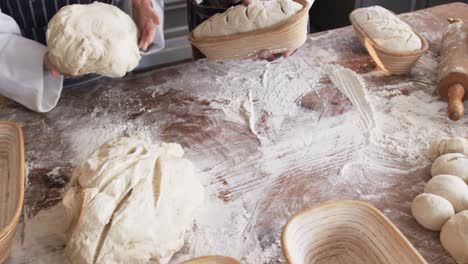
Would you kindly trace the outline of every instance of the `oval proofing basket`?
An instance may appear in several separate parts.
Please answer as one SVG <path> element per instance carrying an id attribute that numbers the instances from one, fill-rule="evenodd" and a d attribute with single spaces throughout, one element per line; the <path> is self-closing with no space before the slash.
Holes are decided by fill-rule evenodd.
<path id="1" fill-rule="evenodd" d="M 409 52 L 393 52 L 386 49 L 380 46 L 373 40 L 369 37 L 367 35 L 360 25 L 359 25 L 351 15 L 349 18 L 353 26 L 355 32 L 358 38 L 362 44 L 367 50 L 370 55 L 376 63 L 382 70 L 388 74 L 405 74 L 409 72 L 414 65 L 419 59 L 428 49 L 428 42 L 418 33 L 413 31 L 420 39 L 422 44 L 422 48 L 418 50 Z"/>
<path id="2" fill-rule="evenodd" d="M 294 264 L 307 264 L 311 263 L 318 264 L 328 263 L 339 264 L 362 264 L 366 263 L 373 264 L 422 264 L 426 263 L 419 253 L 393 224 L 381 213 L 373 207 L 363 202 L 345 200 L 328 203 L 319 207 L 303 211 L 291 218 L 283 229 L 282 238 L 282 248 L 287 263 Z"/>
<path id="3" fill-rule="evenodd" d="M 313 1 L 301 0 L 294 0 L 304 6 L 303 9 L 286 22 L 270 27 L 254 31 L 224 36 L 215 37 L 195 38 L 192 32 L 189 36 L 190 42 L 202 52 L 210 60 L 217 60 L 238 59 L 247 58 L 254 55 L 258 52 L 264 49 L 270 50 L 274 54 L 295 50 L 305 43 L 307 36 L 308 13 Z"/>
<path id="4" fill-rule="evenodd" d="M 8 122 L 0 122 L 0 263 L 4 263 L 10 254 L 13 237 L 21 214 L 24 196 L 24 147 L 22 131 L 18 124 Z"/>

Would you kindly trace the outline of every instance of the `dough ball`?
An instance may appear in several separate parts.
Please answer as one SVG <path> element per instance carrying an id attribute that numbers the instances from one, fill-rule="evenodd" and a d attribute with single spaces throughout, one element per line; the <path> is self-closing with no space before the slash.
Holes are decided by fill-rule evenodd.
<path id="1" fill-rule="evenodd" d="M 133 138 L 119 138 L 105 144 L 98 149 L 76 170 L 70 183 L 71 187 L 65 195 L 64 200 L 66 232 L 68 239 L 64 254 L 68 264 L 114 263 L 152 263 L 166 264 L 184 244 L 186 232 L 192 228 L 196 213 L 204 202 L 204 189 L 194 171 L 193 163 L 183 157 L 184 151 L 180 145 L 173 143 L 151 143 Z"/>
<path id="2" fill-rule="evenodd" d="M 459 264 L 464 264 L 468 263 L 468 211 L 466 210 L 451 217 L 443 226 L 440 235 L 441 242 L 446 251 L 448 251 L 456 261 Z"/>
<path id="3" fill-rule="evenodd" d="M 468 157 L 462 154 L 456 153 L 446 154 L 441 156 L 435 160 L 432 166 L 431 170 L 431 174 L 433 177 L 439 175 L 445 174 L 452 175 L 459 177 L 466 182 L 468 181 Z"/>
<path id="4" fill-rule="evenodd" d="M 431 194 L 424 193 L 419 195 L 413 200 L 411 210 L 412 208 L 412 214 L 416 221 L 424 227 L 430 230 L 435 231 L 439 231 L 444 223 L 455 213 L 453 207 L 449 201 L 439 196 Z"/>
<path id="5" fill-rule="evenodd" d="M 451 138 L 446 138 L 439 140 L 434 141 L 431 145 L 430 150 L 430 155 L 433 160 L 434 160 L 440 156 L 445 154 L 452 153 L 460 153 L 466 155 L 468 155 L 468 142 L 465 138 L 459 137 L 455 137 Z"/>
<path id="6" fill-rule="evenodd" d="M 287 20 L 303 9 L 302 5 L 291 0 L 273 0 L 269 1 L 254 1 L 249 6 L 239 5 L 229 9 L 223 13 L 215 15 L 202 23 L 194 29 L 193 33 L 195 38 L 222 36 L 252 31 L 273 26 Z"/>
<path id="7" fill-rule="evenodd" d="M 465 182 L 458 177 L 451 175 L 438 175 L 433 178 L 427 183 L 425 187 L 424 192 L 440 196 L 448 200 L 454 206 L 455 212 L 459 212 L 468 209 L 468 188 Z"/>
<path id="8" fill-rule="evenodd" d="M 138 65 L 140 58 L 139 50 L 137 44 L 137 28 L 131 17 L 126 14 L 118 8 L 114 6 L 94 1 L 91 5 L 68 5 L 60 9 L 50 21 L 48 25 L 47 34 L 47 42 L 50 60 L 62 73 L 72 75 L 82 75 L 90 73 L 96 73 L 111 77 L 121 77 L 133 69 Z"/>

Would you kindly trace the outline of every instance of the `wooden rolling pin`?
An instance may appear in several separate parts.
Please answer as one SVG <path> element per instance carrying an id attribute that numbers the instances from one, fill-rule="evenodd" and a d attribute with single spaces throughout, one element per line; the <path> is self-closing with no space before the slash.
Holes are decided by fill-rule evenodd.
<path id="1" fill-rule="evenodd" d="M 439 92 L 441 96 L 448 99 L 448 115 L 450 119 L 456 121 L 460 119 L 464 116 L 464 109 L 463 100 L 468 98 L 468 26 L 459 19 L 449 19 L 450 24 L 444 33 L 441 54 L 441 62 L 439 68 Z"/>

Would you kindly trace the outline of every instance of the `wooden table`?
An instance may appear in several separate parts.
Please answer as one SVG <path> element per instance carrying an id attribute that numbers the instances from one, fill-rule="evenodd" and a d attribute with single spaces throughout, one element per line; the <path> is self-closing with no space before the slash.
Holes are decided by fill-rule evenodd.
<path id="1" fill-rule="evenodd" d="M 306 148 L 325 148 L 324 152 L 307 156 L 307 152 L 295 160 L 288 160 L 288 156 L 295 153 L 295 149 L 262 148 L 261 144 L 245 123 L 230 120 L 219 106 L 230 103 L 219 98 L 217 89 L 238 89 L 228 79 L 248 69 L 256 70 L 265 68 L 267 63 L 246 61 L 229 64 L 212 63 L 201 61 L 134 75 L 120 80 L 105 80 L 88 87 L 64 90 L 58 106 L 48 114 L 34 113 L 13 102 L 6 102 L 0 115 L 1 120 L 13 120 L 23 125 L 26 149 L 28 176 L 23 219 L 31 219 L 41 211 L 60 203 L 65 188 L 74 168 L 95 148 L 108 139 L 125 134 L 137 135 L 147 139 L 177 142 L 183 145 L 189 157 L 198 167 L 210 200 L 218 199 L 223 204 L 243 203 L 250 218 L 245 233 L 254 236 L 258 242 L 251 250 L 270 250 L 272 255 L 268 263 L 282 262 L 278 248 L 271 247 L 277 243 L 283 225 L 291 215 L 305 208 L 316 206 L 326 201 L 338 199 L 356 199 L 368 202 L 384 212 L 409 239 L 429 263 L 454 263 L 440 245 L 437 233 L 428 231 L 419 226 L 410 215 L 410 200 L 423 190 L 423 183 L 430 178 L 428 165 L 412 171 L 411 162 L 404 162 L 405 157 L 394 157 L 394 162 L 383 165 L 380 169 L 363 167 L 360 174 L 346 180 L 340 178 L 355 153 L 363 148 L 362 144 L 350 145 L 345 136 L 337 132 L 345 115 L 353 116 L 355 110 L 349 100 L 340 93 L 326 77 L 311 86 L 310 91 L 296 102 L 303 110 L 300 115 L 313 114 L 318 117 L 306 125 L 322 124 L 326 120 L 331 123 L 328 137 L 333 141 L 311 139 Z M 312 70 L 324 63 L 335 63 L 351 69 L 363 76 L 370 92 L 388 87 L 398 87 L 385 100 L 423 90 L 431 97 L 436 86 L 435 79 L 423 75 L 385 76 L 377 68 L 355 36 L 351 27 L 311 35 L 305 45 L 291 58 L 274 62 L 272 66 L 301 61 L 314 63 L 304 65 Z M 446 25 L 446 17 L 460 17 L 468 22 L 468 5 L 457 3 L 406 14 L 402 17 L 430 42 L 430 55 L 437 60 L 442 30 Z M 259 134 L 268 133 L 268 115 L 260 115 L 258 120 Z M 446 124 L 456 131 L 466 131 L 465 120 L 455 125 L 447 119 L 433 121 Z M 262 167 L 277 163 L 266 163 L 266 158 L 288 163 L 287 168 L 279 166 L 269 172 Z M 294 121 L 290 116 L 283 124 L 289 132 L 302 126 Z M 178 255 L 179 260 L 189 256 L 193 245 L 188 243 Z M 281 141 L 281 131 L 270 139 Z M 222 244 L 227 241 L 218 241 L 213 237 L 214 242 Z M 333 142 L 334 146 L 319 145 Z M 399 85 L 410 82 L 412 86 Z M 219 81 L 227 85 L 219 87 Z M 206 252 L 222 254 L 226 252 Z"/>

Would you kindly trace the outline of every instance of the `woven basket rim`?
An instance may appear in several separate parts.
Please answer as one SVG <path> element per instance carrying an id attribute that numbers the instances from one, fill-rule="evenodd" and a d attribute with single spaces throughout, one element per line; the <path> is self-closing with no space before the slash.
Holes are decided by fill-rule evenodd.
<path id="1" fill-rule="evenodd" d="M 18 142 L 18 151 L 17 155 L 19 168 L 18 169 L 18 199 L 15 212 L 10 221 L 3 229 L 0 229 L 0 244 L 7 243 L 11 242 L 8 239 L 4 241 L 3 239 L 8 236 L 15 231 L 17 225 L 22 212 L 24 197 L 24 186 L 25 176 L 24 153 L 24 142 L 23 135 L 21 127 L 17 123 L 13 122 L 5 121 L 1 121 L 0 126 L 12 128 L 15 132 Z"/>
<path id="2" fill-rule="evenodd" d="M 295 214 L 288 220 L 283 229 L 281 236 L 281 242 L 283 254 L 286 260 L 286 263 L 292 263 L 291 260 L 290 248 L 287 242 L 287 237 L 292 224 L 297 220 L 317 213 L 317 212 L 328 211 L 329 209 L 346 207 L 351 208 L 358 208 L 370 213 L 370 214 L 374 216 L 384 225 L 386 229 L 395 234 L 394 238 L 405 244 L 410 251 L 414 254 L 414 256 L 420 260 L 420 263 L 427 263 L 424 259 L 420 254 L 409 241 L 393 223 L 381 212 L 370 204 L 361 201 L 353 200 L 334 200 L 315 207 L 303 210 Z"/>

